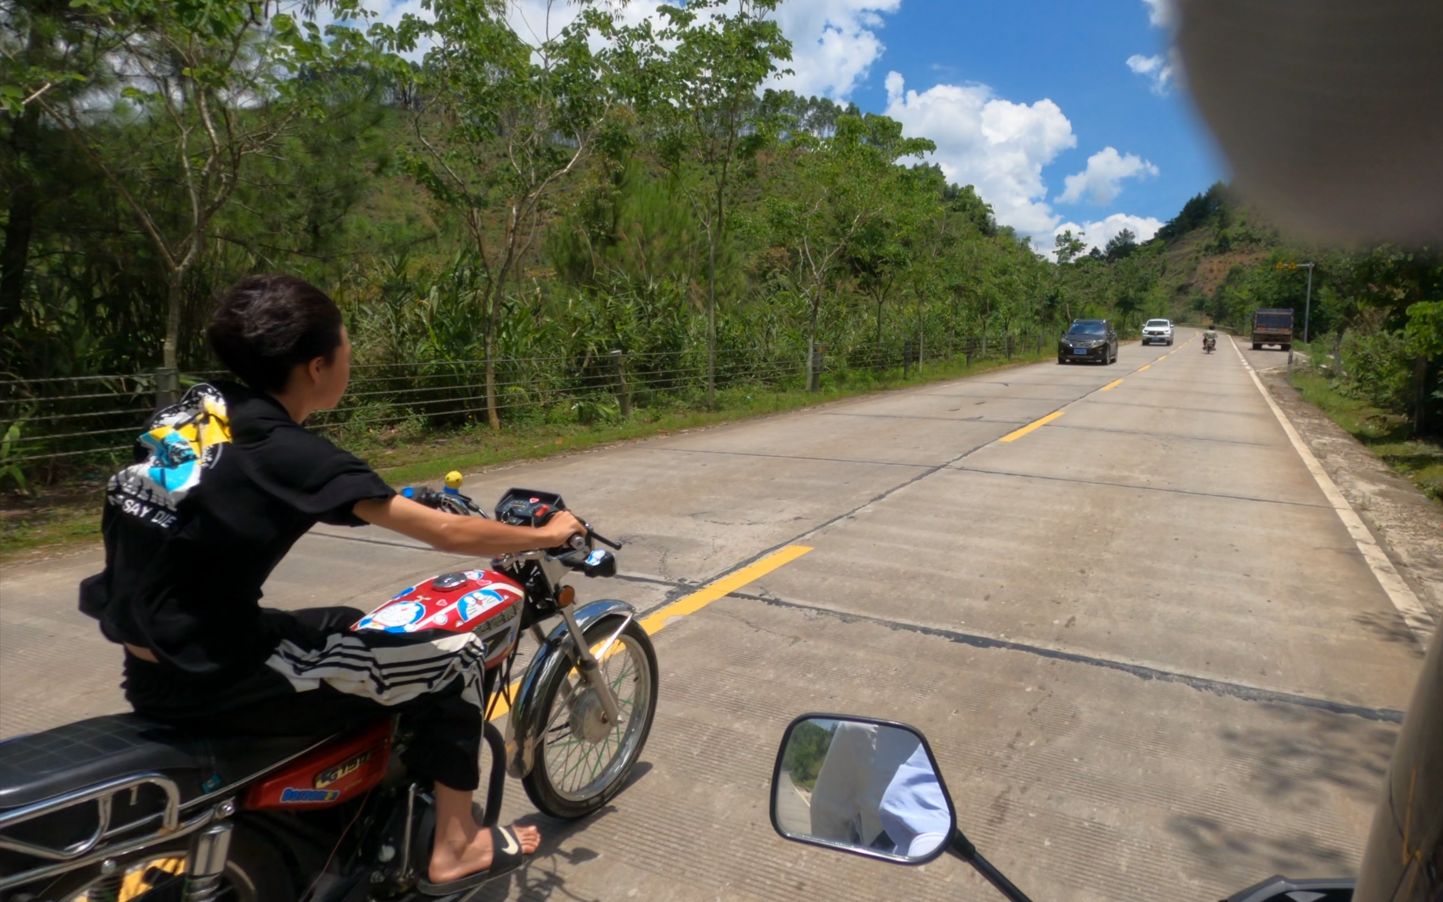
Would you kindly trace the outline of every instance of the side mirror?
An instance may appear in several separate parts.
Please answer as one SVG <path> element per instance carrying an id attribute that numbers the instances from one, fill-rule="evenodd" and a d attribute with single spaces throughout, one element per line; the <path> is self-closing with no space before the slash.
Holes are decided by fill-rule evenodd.
<path id="1" fill-rule="evenodd" d="M 787 839 L 898 863 L 921 864 L 937 858 L 948 846 L 957 830 L 954 809 L 926 739 L 908 725 L 851 716 L 810 714 L 799 717 L 789 725 L 781 741 L 772 779 L 771 819 L 776 832 Z"/>

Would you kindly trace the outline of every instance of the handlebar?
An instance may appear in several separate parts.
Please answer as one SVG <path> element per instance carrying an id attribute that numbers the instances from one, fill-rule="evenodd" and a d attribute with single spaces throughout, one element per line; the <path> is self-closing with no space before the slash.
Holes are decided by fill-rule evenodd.
<path id="1" fill-rule="evenodd" d="M 615 559 L 608 553 L 594 554 L 592 541 L 620 551 L 622 544 L 596 532 L 589 523 L 578 518 L 585 532 L 572 535 L 565 544 L 546 552 L 552 557 L 591 576 L 615 574 Z M 560 510 L 568 510 L 558 494 L 512 489 L 497 503 L 496 516 L 499 521 L 518 525 L 543 526 Z M 466 495 L 459 491 L 462 479 L 460 472 L 447 473 L 445 488 L 439 491 L 426 486 L 402 488 L 401 494 L 426 506 L 451 513 L 486 517 L 485 512 Z"/>

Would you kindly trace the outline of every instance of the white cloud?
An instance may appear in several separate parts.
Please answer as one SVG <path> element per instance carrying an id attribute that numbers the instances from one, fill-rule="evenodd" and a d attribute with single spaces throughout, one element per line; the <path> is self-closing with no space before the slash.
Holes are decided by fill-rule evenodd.
<path id="1" fill-rule="evenodd" d="M 1122 180 L 1130 178 L 1156 177 L 1161 172 L 1156 165 L 1134 154 L 1121 154 L 1114 148 L 1109 146 L 1089 157 L 1084 171 L 1066 177 L 1064 181 L 1065 189 L 1057 199 L 1060 203 L 1075 203 L 1085 197 L 1095 204 L 1109 204 L 1120 194 Z"/>
<path id="2" fill-rule="evenodd" d="M 1160 96 L 1168 93 L 1177 71 L 1176 51 L 1170 50 L 1166 56 L 1159 54 L 1148 56 L 1133 54 L 1126 60 L 1127 68 L 1148 80 L 1152 91 Z"/>
<path id="3" fill-rule="evenodd" d="M 924 91 L 904 90 L 904 78 L 894 71 L 886 77 L 888 104 L 884 114 L 902 123 L 907 134 L 931 139 L 938 146 L 933 156 L 950 182 L 974 186 L 982 199 L 991 205 L 999 222 L 1033 238 L 1036 246 L 1045 251 L 1060 219 L 1047 204 L 1042 169 L 1062 151 L 1077 145 L 1069 120 L 1050 98 L 1024 105 L 996 97 L 990 87 L 978 84 L 938 84 Z"/>
<path id="4" fill-rule="evenodd" d="M 1149 240 L 1164 224 L 1161 220 L 1151 217 L 1141 217 L 1124 213 L 1116 213 L 1097 221 L 1092 221 L 1081 224 L 1069 221 L 1056 226 L 1053 232 L 1054 236 L 1068 230 L 1072 231 L 1075 236 L 1081 236 L 1089 248 L 1104 249 L 1109 241 L 1124 229 L 1131 230 L 1139 243 Z M 1050 246 L 1046 250 L 1050 253 L 1055 249 Z"/>
<path id="5" fill-rule="evenodd" d="M 1174 6 L 1174 0 L 1143 0 L 1148 8 L 1150 25 L 1162 28 L 1171 28 L 1176 20 Z"/>
<path id="6" fill-rule="evenodd" d="M 792 42 L 791 74 L 778 79 L 779 87 L 805 95 L 816 95 L 844 101 L 855 90 L 885 49 L 877 33 L 883 25 L 882 14 L 897 12 L 902 0 L 789 0 L 779 6 L 774 16 L 784 35 Z"/>

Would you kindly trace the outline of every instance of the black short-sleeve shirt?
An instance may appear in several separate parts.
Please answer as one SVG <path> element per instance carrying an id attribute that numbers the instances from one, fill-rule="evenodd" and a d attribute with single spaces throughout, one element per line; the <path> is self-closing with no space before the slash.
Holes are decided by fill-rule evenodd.
<path id="1" fill-rule="evenodd" d="M 351 510 L 359 500 L 388 498 L 395 492 L 364 462 L 293 421 L 276 399 L 232 383 L 214 386 L 224 398 L 231 440 L 216 448 L 197 484 L 174 505 L 173 517 L 136 516 L 146 508 L 113 479 L 102 521 L 106 552 L 105 570 L 80 584 L 80 609 L 98 619 L 107 638 L 152 649 L 163 663 L 201 677 L 241 672 L 265 661 L 279 640 L 266 630 L 259 603 L 264 582 L 293 545 L 313 524 L 364 525 Z"/>

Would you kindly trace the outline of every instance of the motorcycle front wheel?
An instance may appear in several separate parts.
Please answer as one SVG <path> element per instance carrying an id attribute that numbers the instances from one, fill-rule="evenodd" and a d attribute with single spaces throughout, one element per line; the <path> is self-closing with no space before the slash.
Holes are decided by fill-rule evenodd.
<path id="1" fill-rule="evenodd" d="M 578 668 L 558 669 L 538 690 L 543 722 L 533 766 L 522 782 L 528 796 L 539 810 L 553 817 L 571 819 L 583 817 L 599 809 L 625 785 L 648 737 L 655 711 L 658 681 L 655 653 L 650 638 L 634 620 L 626 625 L 600 662 L 601 671 L 620 709 L 620 722 L 608 723 L 600 698 Z M 607 618 L 590 625 L 584 634 L 593 649 L 616 631 L 616 619 Z"/>

